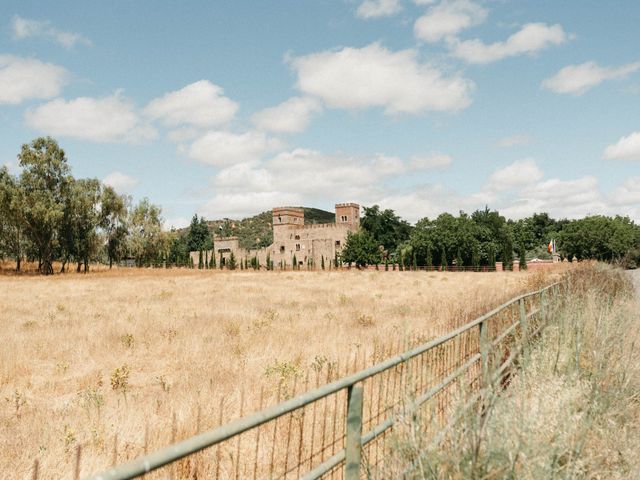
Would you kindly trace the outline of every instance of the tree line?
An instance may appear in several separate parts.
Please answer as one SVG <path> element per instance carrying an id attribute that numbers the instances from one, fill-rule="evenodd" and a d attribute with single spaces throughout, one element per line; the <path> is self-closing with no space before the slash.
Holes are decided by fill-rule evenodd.
<path id="1" fill-rule="evenodd" d="M 162 209 L 145 198 L 133 205 L 131 197 L 123 195 L 96 179 L 77 179 L 72 176 L 64 150 L 51 137 L 42 137 L 22 146 L 18 158 L 21 171 L 13 176 L 6 167 L 0 168 L 0 259 L 12 258 L 19 272 L 22 260 L 37 261 L 39 272 L 52 275 L 54 262 L 59 262 L 61 272 L 68 270 L 73 263 L 77 271 L 88 271 L 90 262 L 96 261 L 110 265 L 124 261 L 139 266 L 194 266 L 189 253 L 213 251 L 213 236 L 205 219 L 194 214 L 189 228 L 181 231 L 162 231 Z M 627 217 L 595 215 L 576 220 L 553 219 L 546 213 L 537 213 L 521 220 L 510 220 L 487 207 L 469 214 L 461 211 L 457 216 L 445 212 L 433 219 L 426 217 L 412 225 L 391 210 L 373 206 L 363 208 L 360 231 L 350 234 L 340 255 L 326 261 L 360 266 L 390 264 L 408 268 L 422 266 L 450 266 L 493 267 L 500 261 L 508 270 L 515 260 L 526 266 L 526 258 L 550 258 L 546 245 L 554 238 L 562 258 L 592 259 L 611 262 L 621 261 L 632 267 L 640 262 L 640 227 Z M 197 263 L 200 268 L 215 267 L 216 259 L 205 257 Z M 244 258 L 241 268 L 250 266 Z"/>
<path id="2" fill-rule="evenodd" d="M 433 219 L 425 217 L 412 226 L 389 209 L 381 210 L 378 205 L 370 207 L 364 207 L 360 231 L 349 235 L 341 256 L 343 261 L 357 266 L 391 264 L 402 267 L 435 266 L 447 267 L 451 265 L 495 268 L 495 262 L 502 262 L 506 269 L 511 269 L 515 260 L 526 269 L 526 259 L 536 258 L 545 259 L 552 258 L 546 248 L 552 239 L 556 241 L 557 252 L 562 258 L 583 260 L 590 259 L 611 262 L 621 262 L 631 267 L 640 263 L 640 227 L 628 217 L 595 215 L 575 220 L 553 219 L 546 213 L 537 213 L 519 220 L 508 220 L 497 211 L 488 209 L 478 210 L 469 215 L 461 210 L 457 216 L 445 212 Z"/>
<path id="3" fill-rule="evenodd" d="M 42 137 L 22 146 L 18 157 L 20 172 L 13 176 L 5 166 L 0 169 L 0 257 L 14 259 L 19 272 L 23 260 L 37 261 L 41 274 L 53 274 L 54 261 L 60 262 L 60 272 L 67 270 L 74 263 L 77 271 L 88 271 L 90 261 L 98 260 L 110 265 L 128 257 L 138 266 L 158 264 L 167 259 L 171 248 L 171 233 L 162 231 L 161 209 L 145 198 L 133 206 L 129 196 L 119 194 L 112 188 L 95 179 L 73 177 L 64 151 L 51 137 Z"/>

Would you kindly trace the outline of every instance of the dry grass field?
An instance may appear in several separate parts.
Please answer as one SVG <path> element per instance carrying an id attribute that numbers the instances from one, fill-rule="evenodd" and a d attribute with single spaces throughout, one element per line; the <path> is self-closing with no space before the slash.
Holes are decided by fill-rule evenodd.
<path id="1" fill-rule="evenodd" d="M 520 292 L 534 288 L 549 280 L 548 273 L 453 273 L 423 272 L 232 272 L 180 270 L 120 270 L 109 272 L 59 275 L 47 278 L 35 276 L 0 276 L 0 327 L 4 344 L 0 354 L 0 477 L 30 478 L 36 458 L 39 463 L 39 478 L 72 478 L 77 445 L 82 445 L 82 476 L 125 460 L 154 449 L 239 416 L 242 395 L 242 414 L 259 408 L 259 391 L 264 391 L 262 405 L 275 404 L 279 385 L 283 397 L 305 388 L 305 379 L 329 368 L 333 377 L 369 365 L 458 326 Z"/>

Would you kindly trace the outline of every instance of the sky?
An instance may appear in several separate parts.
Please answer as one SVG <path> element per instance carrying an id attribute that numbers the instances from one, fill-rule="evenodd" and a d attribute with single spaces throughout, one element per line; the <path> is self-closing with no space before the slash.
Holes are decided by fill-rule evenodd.
<path id="1" fill-rule="evenodd" d="M 65 151 L 75 177 L 96 177 L 137 201 L 145 197 L 162 207 L 165 227 L 184 227 L 195 213 L 209 219 L 245 217 L 283 205 L 301 205 L 332 210 L 335 203 L 348 202 L 391 208 L 411 222 L 445 212 L 473 211 L 486 206 L 514 219 L 545 211 L 555 217 L 578 218 L 590 214 L 627 215 L 640 222 L 640 1 L 554 0 L 280 0 L 276 2 L 246 1 L 66 1 L 46 2 L 2 0 L 0 12 L 0 163 L 17 174 L 20 146 L 43 134 L 53 136 Z"/>

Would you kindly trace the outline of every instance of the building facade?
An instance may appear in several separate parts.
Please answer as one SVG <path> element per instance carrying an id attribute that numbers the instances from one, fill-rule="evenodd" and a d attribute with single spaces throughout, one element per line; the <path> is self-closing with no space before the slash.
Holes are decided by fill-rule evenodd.
<path id="1" fill-rule="evenodd" d="M 214 237 L 214 253 L 218 267 L 221 258 L 227 263 L 232 252 L 237 262 L 256 257 L 262 267 L 267 267 L 267 256 L 275 268 L 291 268 L 295 259 L 298 266 L 304 268 L 314 266 L 319 268 L 323 260 L 327 266 L 332 262 L 341 251 L 345 244 L 348 233 L 357 231 L 360 226 L 360 208 L 358 204 L 352 203 L 342 203 L 335 206 L 335 222 L 327 224 L 313 224 L 305 225 L 303 208 L 283 207 L 274 208 L 272 212 L 273 244 L 265 248 L 254 250 L 248 250 L 240 247 L 238 237 Z M 197 265 L 199 252 L 190 252 L 195 265 Z M 206 256 L 210 257 L 213 252 L 209 251 Z"/>

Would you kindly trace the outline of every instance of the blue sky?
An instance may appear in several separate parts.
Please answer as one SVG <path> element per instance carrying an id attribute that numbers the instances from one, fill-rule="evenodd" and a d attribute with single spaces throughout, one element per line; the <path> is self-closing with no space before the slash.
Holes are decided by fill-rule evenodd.
<path id="1" fill-rule="evenodd" d="M 357 0 L 283 0 L 276 2 L 222 2 L 200 1 L 93 2 L 79 1 L 38 2 L 4 0 L 0 7 L 0 161 L 17 173 L 16 157 L 21 145 L 40 135 L 53 135 L 66 151 L 75 177 L 97 177 L 137 200 L 145 196 L 162 206 L 166 225 L 184 226 L 195 212 L 209 218 L 248 216 L 278 205 L 302 205 L 331 209 L 334 203 L 350 201 L 392 209 L 412 221 L 444 212 L 471 211 L 488 205 L 515 219 L 542 210 L 558 217 L 578 217 L 588 214 L 624 214 L 640 221 L 640 89 L 640 3 L 587 1 Z"/>

